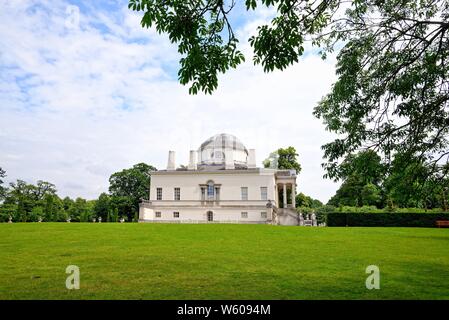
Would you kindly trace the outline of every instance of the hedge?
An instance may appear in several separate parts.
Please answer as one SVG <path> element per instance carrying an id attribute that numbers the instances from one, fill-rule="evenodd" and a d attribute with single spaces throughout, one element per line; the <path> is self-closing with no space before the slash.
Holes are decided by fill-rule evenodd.
<path id="1" fill-rule="evenodd" d="M 326 222 L 328 226 L 367 226 L 404 227 L 436 227 L 436 220 L 449 220 L 449 213 L 417 213 L 397 212 L 391 213 L 387 212 L 379 213 L 368 213 L 346 212 L 332 212 L 327 214 Z"/>

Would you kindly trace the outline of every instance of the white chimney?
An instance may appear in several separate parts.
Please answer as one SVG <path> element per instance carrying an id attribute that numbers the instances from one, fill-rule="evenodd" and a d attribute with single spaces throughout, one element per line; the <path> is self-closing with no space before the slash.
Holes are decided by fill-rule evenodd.
<path id="1" fill-rule="evenodd" d="M 167 166 L 167 170 L 175 170 L 175 151 L 169 151 L 168 161 Z"/>
<path id="2" fill-rule="evenodd" d="M 230 170 L 235 169 L 234 158 L 234 154 L 232 149 L 225 149 L 225 170 Z"/>
<path id="3" fill-rule="evenodd" d="M 188 170 L 196 170 L 197 168 L 197 151 L 193 150 L 190 151 L 190 156 L 189 161 Z"/>
<path id="4" fill-rule="evenodd" d="M 255 149 L 249 149 L 248 152 L 248 158 L 247 162 L 248 168 L 256 168 L 256 160 Z"/>

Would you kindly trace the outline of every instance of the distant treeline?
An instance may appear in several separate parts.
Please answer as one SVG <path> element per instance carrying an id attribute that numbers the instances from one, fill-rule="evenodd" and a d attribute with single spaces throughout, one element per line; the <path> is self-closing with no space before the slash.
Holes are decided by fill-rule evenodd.
<path id="1" fill-rule="evenodd" d="M 73 222 L 87 222 L 100 219 L 104 222 L 116 222 L 122 218 L 126 221 L 137 221 L 140 198 L 148 199 L 150 182 L 150 172 L 157 169 L 149 165 L 140 163 L 131 168 L 122 170 L 111 175 L 109 181 L 109 193 L 102 193 L 97 200 L 87 200 L 80 197 L 73 199 L 69 197 L 62 198 L 57 195 L 56 186 L 49 182 L 39 180 L 36 184 L 31 184 L 21 180 L 11 183 L 5 188 L 3 178 L 7 176 L 5 171 L 0 168 L 0 222 L 7 222 L 10 218 L 15 222 L 35 222 L 39 221 L 54 222 L 64 222 L 69 219 Z"/>

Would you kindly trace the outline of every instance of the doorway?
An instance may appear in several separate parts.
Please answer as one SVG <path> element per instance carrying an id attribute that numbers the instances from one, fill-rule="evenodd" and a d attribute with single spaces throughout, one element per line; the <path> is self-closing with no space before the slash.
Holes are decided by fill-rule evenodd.
<path id="1" fill-rule="evenodd" d="M 207 214 L 207 221 L 213 221 L 213 213 L 212 211 L 208 211 Z"/>

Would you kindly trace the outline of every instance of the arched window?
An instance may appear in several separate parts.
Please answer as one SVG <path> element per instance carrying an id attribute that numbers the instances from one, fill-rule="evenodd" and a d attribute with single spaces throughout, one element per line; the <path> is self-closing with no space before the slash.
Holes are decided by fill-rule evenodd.
<path id="1" fill-rule="evenodd" d="M 213 221 L 213 212 L 212 211 L 208 211 L 207 214 L 207 221 Z"/>
<path id="2" fill-rule="evenodd" d="M 208 181 L 207 184 L 207 195 L 208 199 L 213 199 L 215 194 L 215 190 L 213 181 Z"/>

